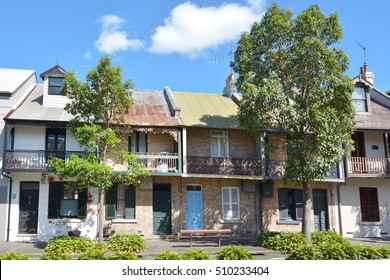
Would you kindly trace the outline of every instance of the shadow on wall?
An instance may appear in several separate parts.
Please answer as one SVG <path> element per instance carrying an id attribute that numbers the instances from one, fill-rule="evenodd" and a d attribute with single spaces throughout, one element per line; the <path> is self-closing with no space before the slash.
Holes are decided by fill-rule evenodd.
<path id="1" fill-rule="evenodd" d="M 344 234 L 348 235 L 352 235 L 354 237 L 386 237 L 390 236 L 389 228 L 390 226 L 389 215 L 387 215 L 387 211 L 386 207 L 379 207 L 379 221 L 372 221 L 363 222 L 361 214 L 361 206 L 350 206 L 350 214 L 351 219 L 355 219 L 354 224 L 354 229 L 349 228 L 345 228 Z M 345 220 L 348 217 L 344 217 Z"/>

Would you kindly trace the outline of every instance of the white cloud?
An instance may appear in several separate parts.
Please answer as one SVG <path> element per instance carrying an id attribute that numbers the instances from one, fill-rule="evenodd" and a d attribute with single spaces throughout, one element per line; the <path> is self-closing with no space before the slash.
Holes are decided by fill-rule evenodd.
<path id="1" fill-rule="evenodd" d="M 108 54 L 112 54 L 121 51 L 132 50 L 136 50 L 142 48 L 144 44 L 144 42 L 138 39 L 129 39 L 127 32 L 123 30 L 125 20 L 113 14 L 109 14 L 100 18 L 98 22 L 102 25 L 102 30 L 98 40 L 95 41 L 95 47 L 100 51 Z"/>
<path id="2" fill-rule="evenodd" d="M 224 4 L 218 7 L 200 7 L 190 2 L 187 2 L 175 7 L 171 12 L 170 17 L 164 20 L 164 25 L 156 28 L 155 32 L 152 36 L 152 44 L 148 51 L 156 53 L 178 53 L 191 56 L 197 56 L 202 54 L 209 48 L 213 48 L 237 38 L 244 31 L 249 30 L 252 24 L 260 19 L 262 14 L 262 0 L 248 0 L 248 6 L 236 4 Z"/>
<path id="3" fill-rule="evenodd" d="M 86 51 L 88 52 L 84 53 L 84 59 L 88 60 L 92 59 L 92 53 L 90 51 Z"/>

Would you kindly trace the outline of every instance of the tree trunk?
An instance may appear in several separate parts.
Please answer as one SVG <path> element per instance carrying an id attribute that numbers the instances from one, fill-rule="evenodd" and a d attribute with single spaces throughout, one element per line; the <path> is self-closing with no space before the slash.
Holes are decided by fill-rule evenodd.
<path id="1" fill-rule="evenodd" d="M 99 226 L 98 231 L 99 229 L 98 240 L 99 242 L 103 242 L 103 235 L 105 216 L 105 204 L 104 206 L 105 199 L 105 195 L 104 188 L 105 187 L 101 186 L 99 188 Z"/>
<path id="2" fill-rule="evenodd" d="M 303 212 L 302 227 L 302 231 L 306 239 L 311 243 L 311 219 L 312 199 L 312 194 L 311 190 L 310 181 L 303 181 Z"/>

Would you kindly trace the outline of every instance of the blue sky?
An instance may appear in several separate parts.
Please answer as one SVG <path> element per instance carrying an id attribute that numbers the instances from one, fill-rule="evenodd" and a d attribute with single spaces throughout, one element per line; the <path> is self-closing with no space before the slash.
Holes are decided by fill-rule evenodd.
<path id="1" fill-rule="evenodd" d="M 364 61 L 363 51 L 356 41 L 366 48 L 369 70 L 375 73 L 375 87 L 383 91 L 390 90 L 390 23 L 388 16 L 390 1 L 386 0 L 365 1 L 361 0 L 347 1 L 325 0 L 311 1 L 307 0 L 291 1 L 284 0 L 276 1 L 249 0 L 245 1 L 207 1 L 195 0 L 188 2 L 177 0 L 164 1 L 158 0 L 131 1 L 127 0 L 79 0 L 55 1 L 41 0 L 31 1 L 13 0 L 0 3 L 0 68 L 35 69 L 38 75 L 57 64 L 68 70 L 76 70 L 80 79 L 84 80 L 85 74 L 90 68 L 95 66 L 100 57 L 109 54 L 113 59 L 113 64 L 122 66 L 125 78 L 132 79 L 136 89 L 162 90 L 166 85 L 177 91 L 221 93 L 229 72 L 229 52 L 232 44 L 233 50 L 241 32 L 249 30 L 252 23 L 261 19 L 261 15 L 274 1 L 282 8 L 292 8 L 296 15 L 313 3 L 318 5 L 326 15 L 337 11 L 343 30 L 344 37 L 339 46 L 343 48 L 350 60 L 350 68 L 346 74 L 352 77 L 357 75 Z"/>

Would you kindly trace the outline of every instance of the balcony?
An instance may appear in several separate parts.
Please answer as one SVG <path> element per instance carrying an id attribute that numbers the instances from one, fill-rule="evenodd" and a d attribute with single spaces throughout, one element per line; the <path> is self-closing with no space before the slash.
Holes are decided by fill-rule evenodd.
<path id="1" fill-rule="evenodd" d="M 135 154 L 139 157 L 139 161 L 145 165 L 148 171 L 153 172 L 158 172 L 167 173 L 171 172 L 178 173 L 179 171 L 179 158 L 177 153 L 160 152 L 155 154 L 149 153 L 133 153 Z"/>
<path id="2" fill-rule="evenodd" d="M 268 160 L 266 161 L 265 172 L 266 172 L 265 177 L 271 179 L 282 179 L 284 175 L 285 171 L 285 161 L 283 160 Z M 331 168 L 328 175 L 322 180 L 325 181 L 339 181 L 345 177 L 340 175 L 339 164 L 337 164 L 337 165 Z"/>
<path id="3" fill-rule="evenodd" d="M 262 176 L 262 169 L 261 160 L 253 159 L 222 158 L 216 157 L 205 157 L 187 156 L 187 172 L 193 174 L 210 174 L 233 175 L 256 176 Z"/>
<path id="4" fill-rule="evenodd" d="M 351 157 L 347 159 L 348 168 L 348 172 L 349 176 L 354 177 L 352 176 L 363 177 L 382 176 L 388 172 L 388 158 L 380 158 L 358 157 Z"/>
<path id="5" fill-rule="evenodd" d="M 3 165 L 3 170 L 6 172 L 40 172 L 51 171 L 51 167 L 49 166 L 48 161 L 49 160 L 56 157 L 60 158 L 69 159 L 71 154 L 76 154 L 80 157 L 83 157 L 85 154 L 81 151 L 62 151 L 60 152 L 56 151 L 34 150 L 5 150 Z"/>

